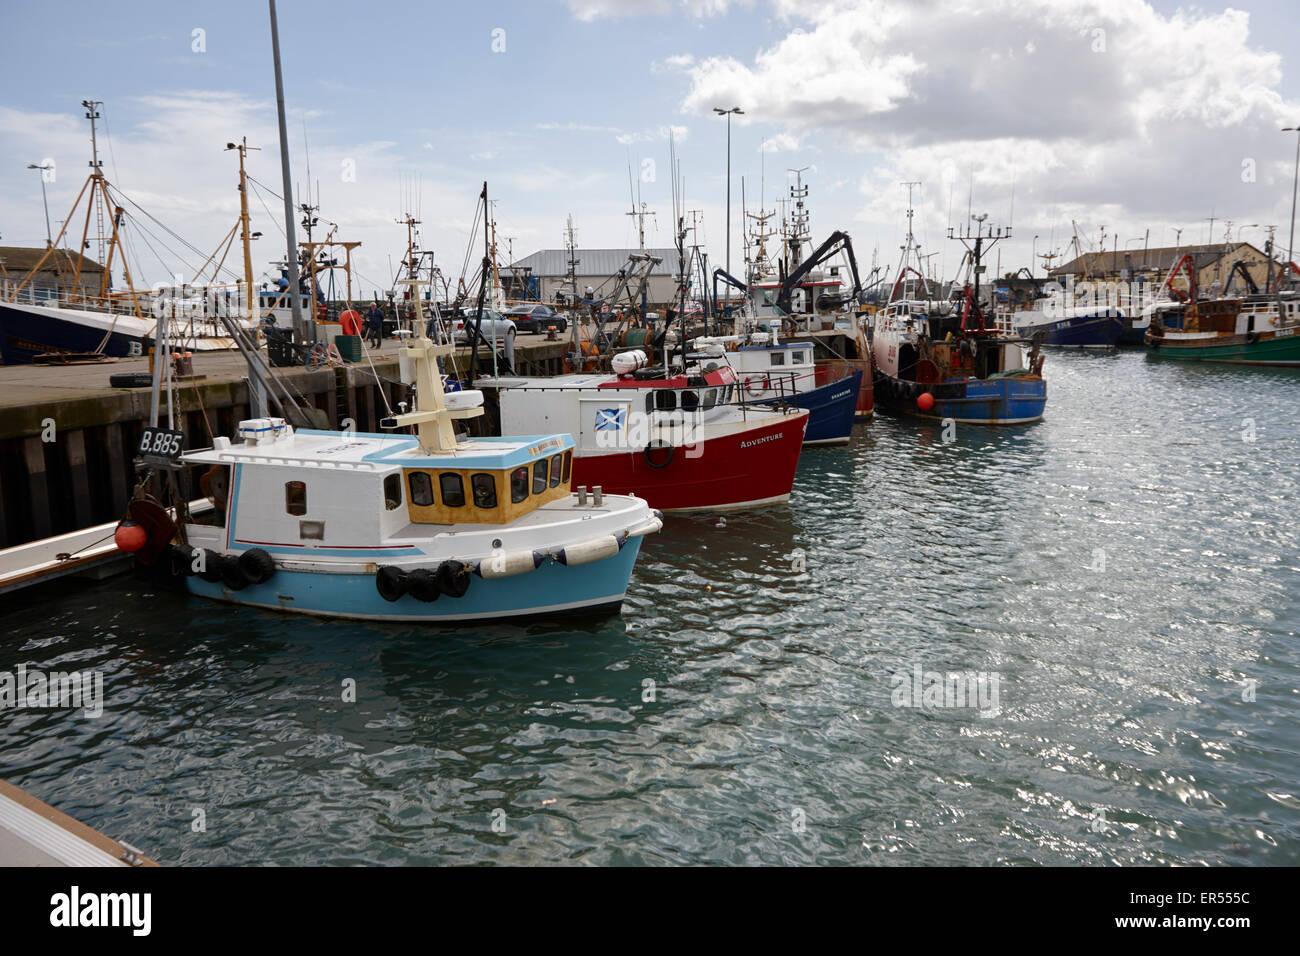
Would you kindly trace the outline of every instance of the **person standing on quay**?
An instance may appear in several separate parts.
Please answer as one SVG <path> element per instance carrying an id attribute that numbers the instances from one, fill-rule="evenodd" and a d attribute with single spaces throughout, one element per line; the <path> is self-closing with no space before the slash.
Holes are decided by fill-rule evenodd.
<path id="1" fill-rule="evenodd" d="M 368 342 L 374 349 L 379 349 L 382 344 L 382 335 L 383 313 L 377 302 L 373 302 L 367 313 L 367 336 Z"/>

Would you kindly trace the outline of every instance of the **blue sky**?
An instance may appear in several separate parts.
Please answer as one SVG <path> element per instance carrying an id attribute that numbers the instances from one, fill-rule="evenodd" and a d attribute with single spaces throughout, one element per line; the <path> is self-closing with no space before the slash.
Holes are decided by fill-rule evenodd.
<path id="1" fill-rule="evenodd" d="M 405 241 L 396 220 L 418 200 L 424 243 L 447 271 L 459 272 L 478 189 L 488 179 L 501 237 L 512 237 L 515 256 L 559 245 L 566 216 L 573 215 L 580 246 L 635 245 L 628 195 L 629 160 L 654 213 L 649 242 L 671 243 L 667 130 L 675 130 L 689 209 L 701 210 L 700 239 L 720 261 L 724 238 L 725 126 L 707 107 L 741 105 L 748 115 L 733 127 L 733 246 L 739 248 L 740 176 L 753 208 L 764 140 L 768 205 L 784 189 L 786 168 L 810 166 L 814 235 L 842 227 L 853 233 L 861 260 L 892 262 L 902 233 L 903 179 L 923 180 L 917 219 L 923 244 L 949 276 L 959 255 L 941 236 L 966 199 L 1004 223 L 1014 215 L 1017 239 L 1004 247 L 1008 268 L 1067 241 L 1073 219 L 1094 244 L 1102 227 L 1128 245 L 1151 229 L 1151 243 L 1204 240 L 1212 215 L 1262 244 L 1262 225 L 1286 223 L 1294 143 L 1275 131 L 1282 116 L 1300 117 L 1294 22 L 1285 3 L 1248 3 L 1249 36 L 1235 36 L 1221 6 L 1189 7 L 1136 0 L 997 0 L 986 13 L 971 3 L 933 4 L 921 11 L 888 1 L 593 0 L 465 4 L 319 2 L 279 5 L 294 179 L 304 183 L 308 154 L 326 219 L 339 223 L 340 237 L 361 239 L 360 272 L 382 286 Z M 52 218 L 62 218 L 84 176 L 89 143 L 79 101 L 100 98 L 109 127 L 103 155 L 110 180 L 205 251 L 233 222 L 235 163 L 220 147 L 244 134 L 264 149 L 249 161 L 254 177 L 279 190 L 266 3 L 241 0 L 225 3 L 63 3 L 7 9 L 0 128 L 0 235 L 4 244 L 41 244 L 44 234 L 38 177 L 25 164 L 55 158 L 59 175 L 49 186 Z M 255 202 L 258 265 L 282 254 L 278 229 Z M 1186 81 L 1168 80 L 1173 65 L 1199 59 L 1231 65 Z M 1088 52 L 1095 23 L 1108 31 L 1106 50 Z M 153 259 L 142 264 L 151 280 L 164 268 Z"/>

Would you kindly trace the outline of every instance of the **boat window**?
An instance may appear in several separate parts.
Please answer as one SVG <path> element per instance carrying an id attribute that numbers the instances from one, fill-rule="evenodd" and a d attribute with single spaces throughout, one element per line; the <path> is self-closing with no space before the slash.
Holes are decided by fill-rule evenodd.
<path id="1" fill-rule="evenodd" d="M 772 367 L 785 365 L 785 355 L 781 352 L 773 352 L 770 357 L 770 363 Z"/>
<path id="2" fill-rule="evenodd" d="M 430 507 L 434 502 L 431 476 L 426 472 L 411 472 L 408 478 L 408 484 L 411 503 L 419 507 Z"/>
<path id="3" fill-rule="evenodd" d="M 717 402 L 717 388 L 709 388 L 703 392 L 703 406 L 706 410 L 714 408 Z"/>
<path id="4" fill-rule="evenodd" d="M 559 453 L 550 458 L 550 468 L 549 487 L 553 488 L 558 487 L 561 481 L 562 457 Z"/>
<path id="5" fill-rule="evenodd" d="M 305 482 L 299 481 L 290 481 L 285 483 L 285 505 L 288 515 L 301 516 L 306 514 L 306 491 Z"/>
<path id="6" fill-rule="evenodd" d="M 690 390 L 684 390 L 681 395 L 681 407 L 684 412 L 693 412 L 699 409 L 699 398 L 697 392 Z"/>
<path id="7" fill-rule="evenodd" d="M 567 482 L 570 480 L 572 456 L 572 451 L 565 451 L 563 458 L 563 472 L 562 481 Z"/>
<path id="8" fill-rule="evenodd" d="M 383 487 L 384 499 L 386 510 L 394 510 L 400 507 L 402 503 L 402 499 L 400 475 L 396 474 L 391 474 L 384 479 Z"/>
<path id="9" fill-rule="evenodd" d="M 528 467 L 522 466 L 512 471 L 510 480 L 511 486 L 511 499 L 513 503 L 519 503 L 524 501 L 528 496 Z"/>
<path id="10" fill-rule="evenodd" d="M 540 494 L 545 491 L 547 487 L 548 469 L 547 459 L 542 458 L 534 462 L 533 469 L 532 494 Z"/>
<path id="11" fill-rule="evenodd" d="M 656 406 L 659 410 L 666 411 L 672 411 L 676 409 L 676 392 L 671 389 L 655 389 L 656 402 Z"/>
<path id="12" fill-rule="evenodd" d="M 646 395 L 646 411 L 647 415 L 652 415 L 655 410 L 655 395 L 654 390 L 649 390 Z"/>
<path id="13" fill-rule="evenodd" d="M 475 507 L 485 509 L 491 509 L 497 507 L 497 495 L 494 475 L 485 473 L 479 473 L 471 476 L 471 485 Z"/>
<path id="14" fill-rule="evenodd" d="M 796 352 L 792 352 L 791 359 L 792 364 L 797 365 L 803 364 L 805 361 L 805 353 L 800 351 Z"/>
<path id="15" fill-rule="evenodd" d="M 464 506 L 465 498 L 462 478 L 459 474 L 452 472 L 445 472 L 440 474 L 439 479 L 440 490 L 443 506 L 455 508 Z"/>

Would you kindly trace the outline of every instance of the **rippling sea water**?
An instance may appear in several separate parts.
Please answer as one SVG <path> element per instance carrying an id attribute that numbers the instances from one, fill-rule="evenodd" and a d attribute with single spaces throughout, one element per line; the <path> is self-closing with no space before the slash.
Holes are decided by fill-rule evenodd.
<path id="1" fill-rule="evenodd" d="M 696 863 L 951 864 L 1294 864 L 1300 862 L 1300 603 L 1296 479 L 1300 458 L 1300 373 L 1175 365 L 1127 351 L 1117 355 L 1050 354 L 1048 420 L 1020 429 L 961 428 L 946 442 L 943 427 L 879 416 L 846 448 L 805 450 L 791 504 L 745 515 L 673 517 L 643 550 L 623 616 L 591 621 L 441 629 L 312 621 L 149 592 L 127 577 L 25 600 L 4 613 L 0 666 L 104 671 L 107 713 L 97 721 L 65 712 L 0 711 L 0 776 L 167 864 Z M 895 706 L 896 674 L 978 672 L 998 679 L 998 710 Z M 357 702 L 342 701 L 343 680 L 356 681 Z"/>

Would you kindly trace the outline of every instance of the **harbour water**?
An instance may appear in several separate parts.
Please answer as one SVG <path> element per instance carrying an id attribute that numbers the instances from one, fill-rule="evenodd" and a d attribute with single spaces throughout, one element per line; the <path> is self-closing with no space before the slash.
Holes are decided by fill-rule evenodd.
<path id="1" fill-rule="evenodd" d="M 1292 864 L 1300 863 L 1300 673 L 1296 477 L 1300 456 L 1299 371 L 1179 366 L 1129 353 L 1049 355 L 1047 420 L 1021 429 L 945 428 L 879 416 L 846 447 L 805 450 L 791 505 L 744 514 L 673 517 L 645 545 L 622 617 L 448 629 L 322 621 L 252 611 L 146 589 L 128 577 L 7 600 L 0 669 L 100 670 L 107 700 L 100 719 L 66 711 L 0 710 L 0 776 L 166 864 L 699 863 L 948 864 Z M 896 705 L 916 674 L 971 674 L 997 693 L 992 707 Z"/>

